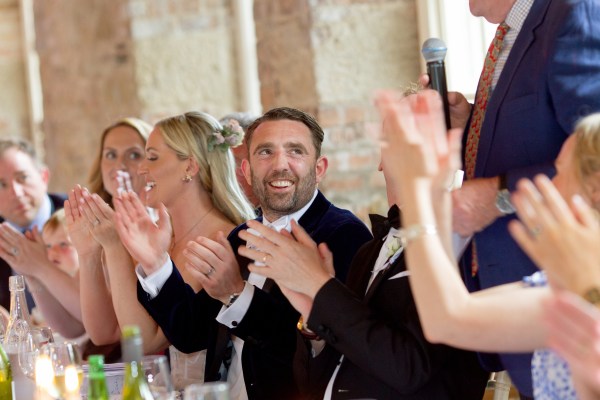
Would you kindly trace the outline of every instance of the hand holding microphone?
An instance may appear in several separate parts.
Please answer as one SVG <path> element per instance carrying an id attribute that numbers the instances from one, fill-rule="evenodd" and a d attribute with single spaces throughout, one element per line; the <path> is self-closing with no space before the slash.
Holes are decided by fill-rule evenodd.
<path id="1" fill-rule="evenodd" d="M 433 89 L 439 92 L 442 98 L 447 130 L 451 128 L 446 76 L 444 60 L 447 49 L 444 42 L 437 38 L 431 38 L 426 40 L 423 44 L 421 52 L 427 64 L 427 71 L 432 89 Z"/>

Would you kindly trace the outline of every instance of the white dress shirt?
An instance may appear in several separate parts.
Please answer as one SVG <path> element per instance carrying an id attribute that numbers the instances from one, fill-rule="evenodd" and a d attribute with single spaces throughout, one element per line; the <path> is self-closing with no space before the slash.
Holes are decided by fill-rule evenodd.
<path id="1" fill-rule="evenodd" d="M 261 289 L 267 279 L 263 275 L 251 272 L 240 295 L 230 307 L 223 306 L 216 318 L 218 322 L 231 328 L 235 327 L 238 321 L 242 320 L 248 310 L 254 294 L 254 287 Z M 233 345 L 232 360 L 228 373 L 228 381 L 230 385 L 230 399 L 235 400 L 248 400 L 243 374 L 241 357 L 244 341 L 236 336 L 232 336 Z M 141 286 L 149 294 L 150 298 L 156 297 L 171 274 L 174 266 L 170 257 L 161 268 L 150 275 L 146 276 L 140 265 L 136 266 L 136 273 Z M 298 221 L 313 203 L 319 191 L 315 190 L 312 198 L 303 208 L 289 215 L 284 216 L 273 222 L 269 222 L 263 215 L 263 224 L 269 226 L 278 231 L 285 229 L 291 231 L 291 220 Z"/>

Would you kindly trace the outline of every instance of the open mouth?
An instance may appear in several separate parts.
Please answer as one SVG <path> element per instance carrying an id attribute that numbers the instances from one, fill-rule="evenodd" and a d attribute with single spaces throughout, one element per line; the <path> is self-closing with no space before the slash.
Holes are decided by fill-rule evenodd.
<path id="1" fill-rule="evenodd" d="M 146 183 L 145 190 L 147 192 L 151 191 L 156 185 L 156 183 L 152 181 Z"/>
<path id="2" fill-rule="evenodd" d="M 275 188 L 282 189 L 287 188 L 293 185 L 293 182 L 289 180 L 276 180 L 269 183 L 270 185 L 271 186 Z"/>

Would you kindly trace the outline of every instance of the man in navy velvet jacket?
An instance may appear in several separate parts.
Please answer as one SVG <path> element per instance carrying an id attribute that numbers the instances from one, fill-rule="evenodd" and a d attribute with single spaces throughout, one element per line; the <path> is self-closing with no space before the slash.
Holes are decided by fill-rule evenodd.
<path id="1" fill-rule="evenodd" d="M 231 232 L 223 244 L 203 238 L 196 251 L 191 251 L 188 258 L 203 288 L 198 294 L 185 284 L 170 261 L 160 269 L 173 268 L 166 281 L 152 283 L 152 276 L 140 277 L 138 288 L 138 299 L 158 323 L 169 340 L 179 351 L 190 352 L 207 349 L 205 381 L 224 379 L 221 366 L 228 363 L 227 349 L 229 334 L 233 335 L 233 352 L 227 378 L 231 386 L 231 398 L 236 399 L 291 399 L 299 397 L 299 391 L 294 382 L 293 363 L 298 333 L 296 327 L 299 316 L 274 282 L 247 270 L 248 259 L 238 256 L 237 249 L 245 243 L 238 238 L 238 231 L 248 228 L 243 224 Z M 319 154 L 324 133 L 312 117 L 298 110 L 287 108 L 278 108 L 268 112 L 252 124 L 246 136 L 249 154 L 242 164 L 243 173 L 261 204 L 262 216 L 258 220 L 278 230 L 290 230 L 290 220 L 297 220 L 317 243 L 326 243 L 334 254 L 335 272 L 338 279 L 345 279 L 352 258 L 361 245 L 372 238 L 365 225 L 350 212 L 335 207 L 316 188 L 325 174 L 328 161 Z"/>
<path id="2" fill-rule="evenodd" d="M 571 132 L 578 119 L 590 113 L 600 110 L 600 0 L 469 0 L 472 15 L 483 17 L 495 24 L 506 22 L 509 27 L 496 63 L 491 90 L 480 133 L 473 179 L 466 180 L 462 188 L 453 193 L 453 215 L 454 231 L 465 237 L 474 236 L 478 269 L 472 268 L 472 247 L 468 248 L 462 261 L 463 276 L 469 289 L 473 291 L 519 280 L 538 270 L 508 234 L 507 225 L 514 216 L 508 207 L 509 195 L 520 178 L 530 178 L 540 173 L 551 176 L 555 173 L 553 163 L 563 143 Z M 489 357 L 483 361 L 491 369 L 506 368 L 521 393 L 531 397 L 530 355 L 502 355 L 502 365 L 493 365 Z M 463 109 L 461 128 L 467 127 L 463 140 L 467 141 L 470 109 L 465 99 L 461 106 L 455 105 L 454 110 Z M 460 120 L 455 112 L 453 120 Z"/>
<path id="3" fill-rule="evenodd" d="M 0 222 L 8 224 L 16 231 L 20 232 L 16 241 L 8 241 L 0 234 L 0 305 L 8 309 L 10 304 L 10 293 L 8 287 L 8 278 L 12 273 L 11 265 L 18 269 L 18 262 L 32 262 L 26 258 L 27 248 L 30 242 L 22 233 L 31 230 L 35 227 L 41 232 L 42 227 L 53 212 L 64 207 L 62 206 L 67 196 L 47 193 L 50 174 L 47 168 L 38 158 L 32 145 L 21 139 L 2 139 L 0 143 Z M 26 292 L 29 309 L 33 307 L 34 303 L 30 293 Z"/>

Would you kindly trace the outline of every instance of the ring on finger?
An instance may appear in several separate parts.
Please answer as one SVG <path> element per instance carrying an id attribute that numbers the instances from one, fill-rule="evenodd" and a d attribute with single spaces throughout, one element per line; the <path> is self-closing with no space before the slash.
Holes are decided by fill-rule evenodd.
<path id="1" fill-rule="evenodd" d="M 205 275 L 206 277 L 210 277 L 215 271 L 216 270 L 212 267 L 211 266 L 209 270 Z"/>
<path id="2" fill-rule="evenodd" d="M 542 232 L 542 228 L 538 225 L 537 225 L 530 229 L 530 234 L 534 239 L 538 237 L 541 233 Z"/>
<path id="3" fill-rule="evenodd" d="M 16 247 L 12 247 L 11 250 L 11 252 L 13 256 L 17 256 L 19 253 L 19 249 Z"/>
<path id="4" fill-rule="evenodd" d="M 94 226 L 98 226 L 101 222 L 97 217 L 93 223 Z"/>

